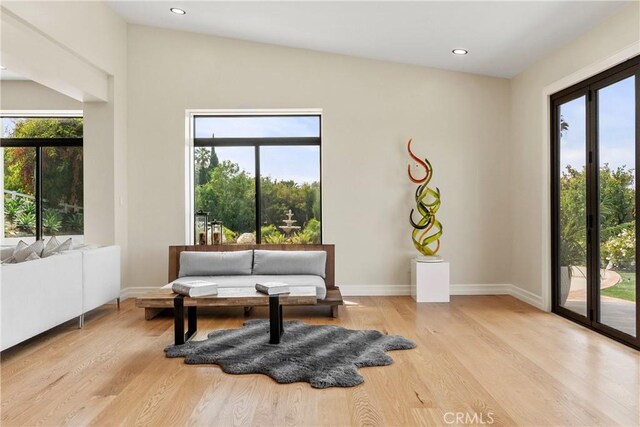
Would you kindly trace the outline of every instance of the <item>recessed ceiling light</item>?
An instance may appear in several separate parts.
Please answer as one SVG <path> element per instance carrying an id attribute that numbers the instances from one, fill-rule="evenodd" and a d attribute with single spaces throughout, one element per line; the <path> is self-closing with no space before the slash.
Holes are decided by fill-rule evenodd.
<path id="1" fill-rule="evenodd" d="M 456 49 L 452 50 L 452 53 L 456 55 L 464 55 L 468 54 L 468 51 L 464 49 Z"/>
<path id="2" fill-rule="evenodd" d="M 0 65 L 0 70 L 6 70 L 6 67 Z"/>
<path id="3" fill-rule="evenodd" d="M 170 11 L 176 14 L 183 15 L 187 14 L 186 13 L 186 11 L 182 9 L 178 8 L 170 8 Z"/>

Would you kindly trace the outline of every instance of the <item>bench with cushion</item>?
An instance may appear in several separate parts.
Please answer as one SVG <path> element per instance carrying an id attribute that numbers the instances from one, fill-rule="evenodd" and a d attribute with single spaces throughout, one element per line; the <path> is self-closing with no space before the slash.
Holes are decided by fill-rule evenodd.
<path id="1" fill-rule="evenodd" d="M 194 246 L 169 246 L 169 267 L 168 284 L 162 287 L 170 289 L 174 281 L 187 280 L 203 280 L 217 283 L 220 288 L 255 287 L 256 282 L 283 282 L 296 287 L 314 287 L 317 297 L 317 305 L 329 306 L 332 317 L 337 317 L 337 307 L 343 303 L 339 289 L 335 286 L 334 245 L 198 245 Z M 168 306 L 150 295 L 150 298 L 138 297 L 135 305 L 145 308 L 145 318 L 150 319 Z"/>

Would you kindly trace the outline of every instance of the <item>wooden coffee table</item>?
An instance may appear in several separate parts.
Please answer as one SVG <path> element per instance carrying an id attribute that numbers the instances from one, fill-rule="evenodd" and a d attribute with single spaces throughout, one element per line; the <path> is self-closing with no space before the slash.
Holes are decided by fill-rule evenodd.
<path id="1" fill-rule="evenodd" d="M 317 303 L 316 289 L 312 287 L 291 287 L 291 293 L 269 296 L 258 292 L 251 288 L 218 288 L 218 295 L 193 298 L 175 294 L 169 289 L 159 289 L 136 299 L 144 303 L 152 302 L 158 306 L 174 309 L 174 328 L 175 344 L 180 345 L 191 339 L 197 333 L 197 307 L 236 306 L 253 306 L 268 305 L 270 322 L 270 344 L 278 344 L 284 331 L 282 317 L 282 305 L 311 305 Z M 187 332 L 184 331 L 184 308 L 187 308 Z"/>

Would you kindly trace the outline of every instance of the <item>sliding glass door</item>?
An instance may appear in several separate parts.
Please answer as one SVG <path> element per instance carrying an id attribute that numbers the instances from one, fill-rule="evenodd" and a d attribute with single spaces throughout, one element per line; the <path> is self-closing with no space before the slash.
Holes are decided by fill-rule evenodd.
<path id="1" fill-rule="evenodd" d="M 599 294 L 598 322 L 634 337 L 637 335 L 636 308 L 636 187 L 636 134 L 635 130 L 636 104 L 635 94 L 636 76 L 625 77 L 625 73 L 614 82 L 606 81 L 594 89 L 598 102 L 596 114 L 599 168 L 598 184 L 599 202 L 599 230 L 600 273 L 597 278 Z"/>
<path id="2" fill-rule="evenodd" d="M 558 121 L 560 179 L 559 184 L 559 278 L 560 306 L 582 317 L 586 317 L 588 305 L 587 296 L 587 251 L 588 229 L 585 219 L 587 214 L 587 187 L 586 183 L 587 167 L 586 111 L 587 95 L 582 91 L 568 95 L 558 106 L 559 123 Z"/>
<path id="3" fill-rule="evenodd" d="M 636 212 L 638 189 L 636 175 L 639 142 L 640 110 L 640 58 L 636 58 L 552 96 L 552 141 L 553 311 L 633 346 L 639 347 L 640 309 L 637 299 L 636 267 L 638 261 Z"/>

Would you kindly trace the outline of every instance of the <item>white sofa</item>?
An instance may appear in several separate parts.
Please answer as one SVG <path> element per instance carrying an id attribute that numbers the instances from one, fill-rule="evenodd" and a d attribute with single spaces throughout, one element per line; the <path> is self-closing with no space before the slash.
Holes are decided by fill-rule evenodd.
<path id="1" fill-rule="evenodd" d="M 96 248 L 73 250 L 45 258 L 16 264 L 2 264 L 0 280 L 1 334 L 1 346 L 0 350 L 4 350 L 49 329 L 74 318 L 79 317 L 79 327 L 83 327 L 84 313 L 115 299 L 119 301 L 120 289 L 120 249 L 117 245 Z"/>
<path id="2" fill-rule="evenodd" d="M 82 250 L 83 260 L 83 266 L 82 270 L 83 276 L 83 304 L 83 314 L 115 299 L 119 303 L 121 286 L 120 257 L 120 246 L 108 246 L 100 248 L 87 250 Z"/>

